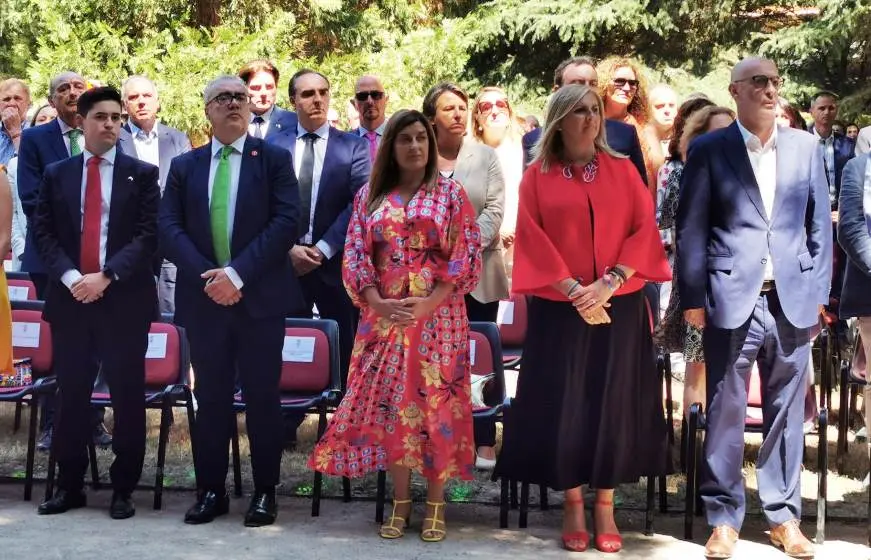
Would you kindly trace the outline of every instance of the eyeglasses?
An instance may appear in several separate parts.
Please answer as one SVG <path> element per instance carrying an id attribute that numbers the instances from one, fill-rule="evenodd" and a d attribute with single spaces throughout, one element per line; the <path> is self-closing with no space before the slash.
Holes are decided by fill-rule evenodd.
<path id="1" fill-rule="evenodd" d="M 221 106 L 225 106 L 232 102 L 243 103 L 247 103 L 249 99 L 248 93 L 234 93 L 226 92 L 218 95 L 211 99 L 209 103 L 214 102 Z"/>
<path id="2" fill-rule="evenodd" d="M 374 90 L 369 91 L 360 91 L 355 94 L 355 99 L 359 102 L 365 102 L 370 96 L 373 101 L 379 101 L 384 97 L 385 93 L 382 91 Z"/>
<path id="3" fill-rule="evenodd" d="M 494 102 L 485 101 L 478 103 L 477 107 L 478 113 L 487 113 L 493 110 L 494 107 L 500 109 L 505 110 L 509 109 L 509 105 L 507 101 L 501 99 Z"/>
<path id="4" fill-rule="evenodd" d="M 622 89 L 628 84 L 632 89 L 636 89 L 639 85 L 639 80 L 635 79 L 616 78 L 612 80 L 613 85 L 618 89 Z"/>
<path id="5" fill-rule="evenodd" d="M 775 90 L 780 90 L 784 82 L 784 78 L 777 76 L 755 75 L 750 77 L 736 80 L 732 83 L 747 82 L 751 82 L 754 88 L 759 90 L 767 88 L 769 83 L 773 86 Z"/>

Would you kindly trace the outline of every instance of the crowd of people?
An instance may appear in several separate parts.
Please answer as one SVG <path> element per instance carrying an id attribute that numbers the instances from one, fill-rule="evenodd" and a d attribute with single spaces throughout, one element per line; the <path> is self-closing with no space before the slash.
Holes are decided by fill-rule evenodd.
<path id="1" fill-rule="evenodd" d="M 134 516 L 133 492 L 142 472 L 145 445 L 144 364 L 149 324 L 160 313 L 171 314 L 189 338 L 198 409 L 194 438 L 198 497 L 183 519 L 191 525 L 210 522 L 230 509 L 225 486 L 235 393 L 242 389 L 255 488 L 243 523 L 255 527 L 275 523 L 282 448 L 293 448 L 302 415 L 282 415 L 279 390 L 285 318 L 320 316 L 338 323 L 343 398 L 308 460 L 310 469 L 350 478 L 387 470 L 394 481 L 393 511 L 378 532 L 386 540 L 404 537 L 412 509 L 410 475 L 419 473 L 429 482 L 421 538 L 432 543 L 446 538 L 444 484 L 451 478 L 471 479 L 475 469 L 565 492 L 562 545 L 572 551 L 597 550 L 616 553 L 624 546 L 614 518 L 614 490 L 619 484 L 671 473 L 667 426 L 652 356 L 654 344 L 684 355 L 687 363 L 684 403 L 704 402 L 708 420 L 702 494 L 712 532 L 705 554 L 716 559 L 731 557 L 744 519 L 743 427 L 750 367 L 757 363 L 762 380 L 766 434 L 757 465 L 760 494 L 773 543 L 795 558 L 813 557 L 813 546 L 801 533 L 800 475 L 805 404 L 813 384 L 809 345 L 822 313 L 858 316 L 864 340 L 871 341 L 871 235 L 866 224 L 871 177 L 868 155 L 871 127 L 837 126 L 838 95 L 823 90 L 812 98 L 810 128 L 791 104 L 778 96 L 783 80 L 772 61 L 748 57 L 733 68 L 728 90 L 737 109 L 718 106 L 701 92 L 682 100 L 668 84 L 650 84 L 632 59 L 572 57 L 557 66 L 542 125 L 516 114 L 505 90 L 487 86 L 471 96 L 455 83 L 436 83 L 417 109 L 403 108 L 388 118 L 389 91 L 375 74 L 359 77 L 351 103 L 359 123 L 339 131 L 328 77 L 313 69 L 298 70 L 286 83 L 293 112 L 275 105 L 281 75 L 273 63 L 259 59 L 207 83 L 202 96 L 212 138 L 193 148 L 186 134 L 160 122 L 158 89 L 147 76 L 130 76 L 117 91 L 66 71 L 50 79 L 48 105 L 33 107 L 27 83 L 13 78 L 0 85 L 0 251 L 11 251 L 12 267 L 29 273 L 52 331 L 58 402 L 46 401 L 40 447 L 55 450 L 60 470 L 58 490 L 37 512 L 54 515 L 83 506 L 87 440 L 113 447 L 111 518 Z M 500 301 L 512 294 L 528 297 L 529 311 L 521 374 L 497 457 L 495 420 L 472 420 L 469 321 L 497 322 Z M 0 292 L 0 367 L 12 368 L 10 304 Z M 89 397 L 98 380 L 113 395 L 114 427 L 110 436 Z M 595 490 L 592 531 L 585 518 L 584 484 Z M 653 331 L 647 309 L 662 303 L 663 319 Z"/>

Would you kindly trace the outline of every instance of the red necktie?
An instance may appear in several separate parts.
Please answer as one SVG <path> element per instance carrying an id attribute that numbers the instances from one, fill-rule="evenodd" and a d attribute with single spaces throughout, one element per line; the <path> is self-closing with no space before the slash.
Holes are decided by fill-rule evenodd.
<path id="1" fill-rule="evenodd" d="M 80 272 L 84 274 L 99 272 L 101 270 L 100 263 L 100 243 L 102 204 L 102 192 L 99 165 L 103 158 L 92 156 L 87 163 L 87 172 L 82 229 L 80 263 Z"/>

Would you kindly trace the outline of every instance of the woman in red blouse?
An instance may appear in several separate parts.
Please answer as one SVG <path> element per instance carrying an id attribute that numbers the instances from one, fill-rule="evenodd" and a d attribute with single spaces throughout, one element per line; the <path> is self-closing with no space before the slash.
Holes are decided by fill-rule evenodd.
<path id="1" fill-rule="evenodd" d="M 566 491 L 562 542 L 568 550 L 583 551 L 589 546 L 581 486 L 587 484 L 597 489 L 594 514 L 597 549 L 614 553 L 623 547 L 613 516 L 613 490 L 618 484 L 635 482 L 640 477 L 667 473 L 667 431 L 654 364 L 651 335 L 642 292 L 643 283 L 668 281 L 671 275 L 656 226 L 652 200 L 630 161 L 609 148 L 605 137 L 603 100 L 588 86 L 572 85 L 558 89 L 549 103 L 537 157 L 525 173 L 520 188 L 513 280 L 513 291 L 531 295 L 524 361 L 516 398 L 507 421 L 502 452 L 494 476 L 514 479 Z"/>

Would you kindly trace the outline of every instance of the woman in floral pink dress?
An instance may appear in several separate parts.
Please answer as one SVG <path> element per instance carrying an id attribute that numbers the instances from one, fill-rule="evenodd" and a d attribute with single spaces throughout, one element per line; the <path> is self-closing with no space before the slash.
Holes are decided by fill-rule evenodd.
<path id="1" fill-rule="evenodd" d="M 379 532 L 383 538 L 403 537 L 411 510 L 410 479 L 412 470 L 421 473 L 428 481 L 427 510 L 420 536 L 426 541 L 442 541 L 446 535 L 444 519 L 444 484 L 452 476 L 471 480 L 474 461 L 467 318 L 463 295 L 475 288 L 480 272 L 480 233 L 476 223 L 476 213 L 460 184 L 438 175 L 435 135 L 421 112 L 400 110 L 388 123 L 369 183 L 356 196 L 344 251 L 343 280 L 352 300 L 362 311 L 352 355 L 347 392 L 308 462 L 311 468 L 335 476 L 359 477 L 378 470 L 390 471 L 394 485 L 394 511 Z"/>

